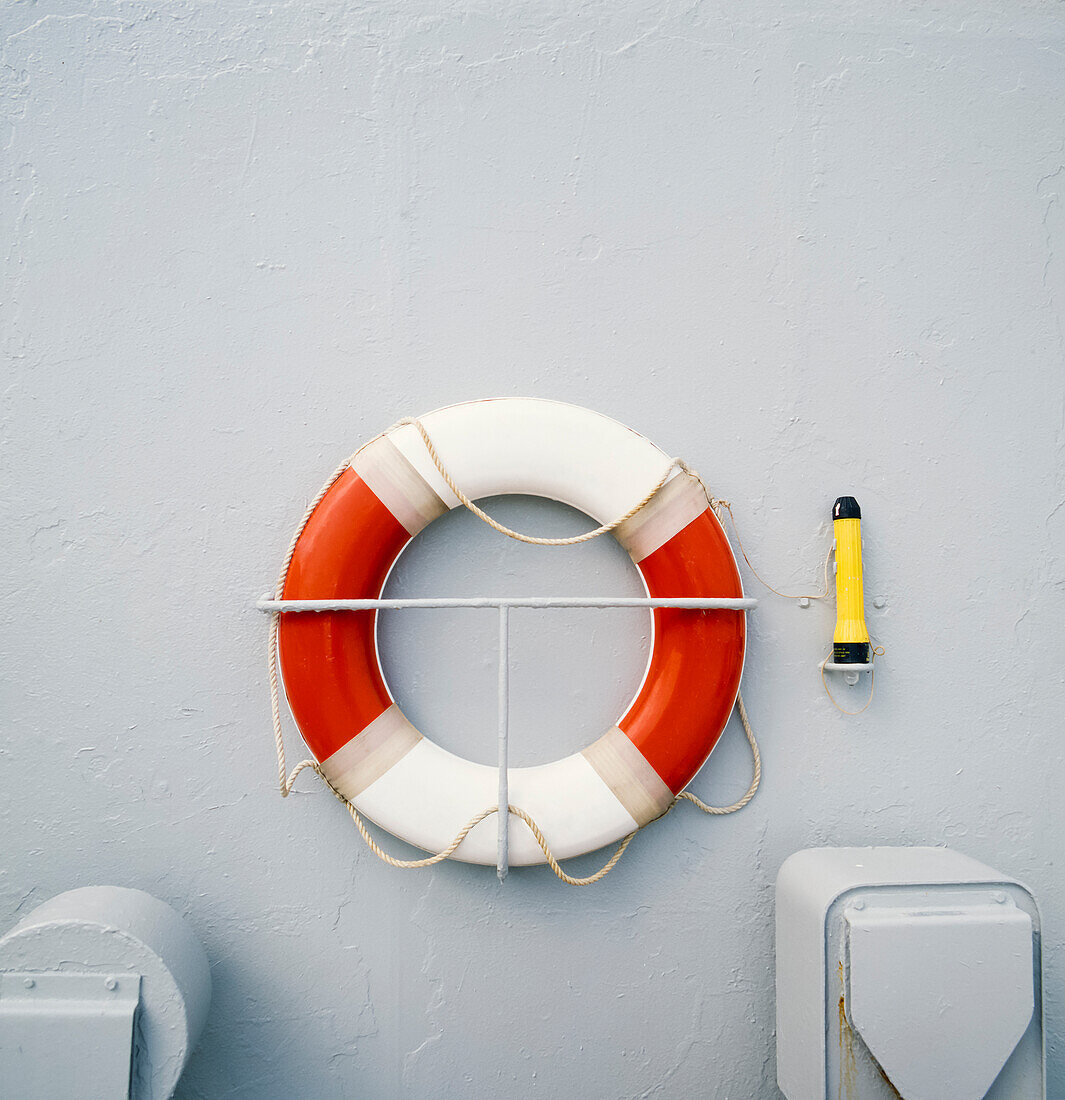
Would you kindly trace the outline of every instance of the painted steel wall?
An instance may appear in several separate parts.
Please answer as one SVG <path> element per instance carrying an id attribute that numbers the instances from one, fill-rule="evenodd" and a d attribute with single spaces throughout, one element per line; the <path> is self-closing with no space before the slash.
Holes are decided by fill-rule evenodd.
<path id="1" fill-rule="evenodd" d="M 774 1096 L 772 879 L 787 854 L 812 844 L 945 843 L 1026 880 L 1045 907 L 1051 1096 L 1065 1091 L 1061 726 L 1065 543 L 1065 12 L 1052 5 L 1013 3 L 1005 15 L 951 3 L 877 14 L 860 2 L 677 4 L 156 4 L 39 2 L 2 9 L 2 237 L 3 683 L 0 924 L 67 888 L 106 881 L 150 890 L 188 915 L 212 957 L 216 1000 L 179 1095 L 186 1097 Z M 852 492 L 863 504 L 870 629 L 887 650 L 871 711 L 845 720 L 825 700 L 815 667 L 830 641 L 834 609 L 766 599 L 752 616 L 745 692 L 766 751 L 765 789 L 745 813 L 717 820 L 683 808 L 647 831 L 604 884 L 584 892 L 559 886 L 547 871 L 516 871 L 502 888 L 490 871 L 458 866 L 401 874 L 370 857 L 340 807 L 306 776 L 288 804 L 275 793 L 264 669 L 266 623 L 247 603 L 268 587 L 305 502 L 344 454 L 399 416 L 490 393 L 547 395 L 602 409 L 690 459 L 734 506 L 755 564 L 790 590 L 817 579 L 833 497 Z M 640 678 L 642 617 L 602 612 L 515 615 L 514 762 L 541 760 L 582 744 L 616 718 Z M 451 748 L 492 759 L 495 620 L 426 612 L 384 623 L 387 672 L 412 717 Z M 504 544 L 468 517 L 451 517 L 426 534 L 393 576 L 394 594 L 636 592 L 633 570 L 612 545 L 555 551 Z M 729 801 L 747 785 L 748 757 L 735 727 L 693 785 L 700 796 Z M 503 501 L 498 514 L 535 531 L 575 531 L 584 521 L 563 509 Z"/>

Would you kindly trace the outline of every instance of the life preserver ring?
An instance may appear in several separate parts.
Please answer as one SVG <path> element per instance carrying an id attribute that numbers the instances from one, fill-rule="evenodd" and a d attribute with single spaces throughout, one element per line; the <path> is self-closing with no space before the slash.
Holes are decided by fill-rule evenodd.
<path id="1" fill-rule="evenodd" d="M 509 769 L 510 801 L 532 815 L 560 859 L 596 850 L 660 816 L 701 767 L 722 733 L 738 694 L 745 652 L 745 615 L 740 609 L 700 611 L 660 608 L 653 611 L 653 640 L 646 672 L 634 699 L 616 725 L 581 752 L 542 766 Z M 474 814 L 497 801 L 496 769 L 460 758 L 423 737 L 404 716 L 386 687 L 377 652 L 375 610 L 282 615 L 279 630 L 280 665 L 287 699 L 302 736 L 331 784 L 362 813 L 394 835 L 427 851 L 442 850 Z M 607 524 L 633 507 L 659 483 L 669 457 L 644 437 L 600 414 L 571 405 L 541 399 L 501 399 L 452 405 L 420 418 L 455 482 L 473 499 L 515 493 L 555 498 Z M 298 540 L 283 585 L 283 599 L 378 598 L 400 552 L 421 529 L 459 503 L 435 468 L 415 427 L 407 424 L 381 435 L 360 450 L 313 511 Z M 640 511 L 614 531 L 639 569 L 651 597 L 743 597 L 741 579 L 728 541 L 697 479 L 678 470 Z M 497 826 L 491 819 L 474 826 L 453 857 L 480 864 L 495 864 Z M 509 838 L 511 865 L 542 863 L 545 857 L 524 823 L 512 817 Z"/>

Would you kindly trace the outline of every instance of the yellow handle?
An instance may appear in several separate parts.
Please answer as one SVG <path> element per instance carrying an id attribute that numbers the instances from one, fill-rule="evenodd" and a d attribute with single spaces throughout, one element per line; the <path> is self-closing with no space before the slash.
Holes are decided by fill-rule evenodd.
<path id="1" fill-rule="evenodd" d="M 833 521 L 835 537 L 837 620 L 833 641 L 833 662 L 840 664 L 868 664 L 870 657 L 870 640 L 865 621 L 860 508 L 853 497 L 840 497 L 833 506 Z"/>

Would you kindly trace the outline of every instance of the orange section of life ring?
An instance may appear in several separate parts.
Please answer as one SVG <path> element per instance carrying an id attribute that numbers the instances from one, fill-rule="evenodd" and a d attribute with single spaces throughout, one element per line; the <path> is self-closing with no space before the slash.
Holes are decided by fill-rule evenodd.
<path id="1" fill-rule="evenodd" d="M 635 700 L 618 725 L 675 795 L 680 792 L 702 766 L 724 729 L 738 693 L 745 652 L 745 614 L 739 610 L 654 609 L 654 642 L 644 682 Z M 742 597 L 741 581 L 727 539 L 710 506 L 657 550 L 637 564 L 652 597 L 713 596 Z"/>

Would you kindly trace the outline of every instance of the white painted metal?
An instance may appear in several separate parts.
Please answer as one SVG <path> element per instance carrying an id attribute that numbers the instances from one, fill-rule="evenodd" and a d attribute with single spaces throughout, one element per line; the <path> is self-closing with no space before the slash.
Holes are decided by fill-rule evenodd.
<path id="1" fill-rule="evenodd" d="M 0 1094 L 26 1100 L 128 1100 L 130 1092 L 134 1018 L 140 997 L 140 975 L 124 973 L 119 977 L 97 973 L 20 972 L 0 974 Z"/>
<path id="2" fill-rule="evenodd" d="M 509 814 L 508 740 L 509 734 L 509 607 L 504 604 L 499 607 L 498 670 L 497 709 L 498 713 L 498 795 L 497 804 L 500 808 L 497 818 L 497 874 L 501 883 L 506 878 L 508 868 Z"/>
<path id="3" fill-rule="evenodd" d="M 185 1063 L 204 1026 L 211 997 L 210 969 L 202 947 L 184 920 L 166 904 L 141 891 L 115 887 L 89 887 L 62 893 L 31 912 L 0 940 L 0 977 L 5 981 L 23 980 L 37 973 L 96 975 L 103 981 L 115 979 L 117 989 L 139 980 L 140 992 L 132 1083 L 134 1100 L 161 1100 L 172 1095 Z M 39 1100 L 35 1094 L 5 1084 L 0 1095 L 17 1095 L 27 1100 Z M 57 1100 L 56 1093 L 45 1093 L 40 1099 Z M 0 1064 L 0 1081 L 8 1067 Z"/>
<path id="4" fill-rule="evenodd" d="M 853 1027 L 905 1100 L 982 1100 L 1028 1026 L 1033 1012 L 1033 931 L 1031 917 L 1012 903 L 990 903 L 947 906 L 868 905 L 844 910 L 849 956 L 847 1007 Z"/>
<path id="5" fill-rule="evenodd" d="M 499 610 L 498 755 L 495 801 L 475 793 L 486 789 L 486 768 L 450 754 L 426 740 L 359 796 L 356 807 L 382 826 L 416 846 L 432 851 L 442 849 L 472 815 L 487 806 L 517 804 L 532 816 L 552 842 L 556 857 L 563 858 L 593 850 L 625 835 L 638 826 L 580 754 L 535 768 L 508 770 L 509 656 L 509 608 L 537 609 L 631 607 L 677 607 L 685 609 L 752 609 L 758 600 L 745 598 L 497 597 L 321 600 L 272 600 L 264 597 L 255 604 L 260 611 L 303 612 L 380 609 L 487 608 Z M 501 882 L 510 866 L 543 863 L 543 854 L 522 822 L 505 821 L 499 816 L 494 860 Z M 474 828 L 456 851 L 453 858 L 476 863 L 490 862 L 483 840 L 487 833 L 484 821 Z M 443 766 L 456 787 L 443 787 L 440 777 L 429 783 L 421 767 Z M 393 786 L 397 774 L 417 785 L 416 805 Z M 585 823 L 568 802 L 568 796 L 588 800 L 589 814 Z M 406 805 L 410 820 L 389 824 L 397 815 L 397 799 Z M 435 829 L 426 815 L 443 814 L 444 829 Z M 521 797 L 509 798 L 512 785 L 524 793 Z M 407 764 L 414 763 L 413 774 L 407 775 Z"/>
<path id="6" fill-rule="evenodd" d="M 493 802 L 487 799 L 487 768 L 450 754 L 426 740 L 359 796 L 356 807 L 387 830 L 428 851 L 441 850 L 473 814 L 490 805 L 516 804 L 527 811 L 550 838 L 557 858 L 586 853 L 620 838 L 638 826 L 580 754 L 535 768 L 512 770 L 506 775 L 509 701 L 509 636 L 506 612 L 512 608 L 535 609 L 641 607 L 676 607 L 684 609 L 753 609 L 759 601 L 750 598 L 548 597 L 498 597 L 314 600 L 275 600 L 264 597 L 255 603 L 259 611 L 292 613 L 355 610 L 451 608 L 494 609 L 500 610 L 498 702 L 499 721 L 496 796 Z M 509 866 L 542 863 L 544 855 L 520 820 L 504 822 L 500 814 L 494 859 L 501 882 Z M 487 833 L 484 821 L 474 828 L 453 855 L 454 859 L 476 863 L 492 863 L 483 840 Z M 589 808 L 588 821 L 578 827 L 581 818 L 560 794 L 568 783 L 573 797 L 586 799 Z M 440 766 L 457 786 L 444 788 L 440 777 L 428 782 L 422 767 Z M 409 806 L 412 799 L 394 786 L 397 776 L 417 785 L 416 806 Z M 444 828 L 435 828 L 425 816 L 443 813 Z M 408 806 L 409 820 L 398 821 L 397 800 Z M 516 802 L 509 797 L 513 785 L 524 794 Z"/>
<path id="7" fill-rule="evenodd" d="M 860 1097 L 864 1100 L 887 1100 L 895 1095 L 859 1033 L 859 1024 L 867 1027 L 895 1070 L 904 1061 L 926 1077 L 905 1084 L 927 1089 L 913 1096 L 962 1096 L 935 1079 L 935 1057 L 923 1063 L 920 1043 L 935 1044 L 943 1064 L 969 1059 L 986 1067 L 992 1051 L 1006 1062 L 987 1095 L 988 1100 L 1039 1100 L 1044 1094 L 1039 913 L 1032 895 L 1015 880 L 949 848 L 877 848 L 805 849 L 786 860 L 778 874 L 776 892 L 777 1071 L 779 1086 L 788 1100 Z M 1012 984 L 1013 994 L 980 1003 L 979 1026 L 943 1034 L 942 1039 L 968 1043 L 967 1051 L 940 1049 L 938 1042 L 912 1026 L 911 1010 L 903 1007 L 901 989 L 950 1013 L 969 1011 L 957 1000 L 947 975 L 991 965 Z M 1018 930 L 1027 919 L 1030 931 L 1027 953 L 1032 1017 L 1017 1044 L 1018 992 L 1025 985 L 1017 962 Z M 959 929 L 975 928 L 990 920 L 992 929 L 941 937 L 932 925 L 916 925 L 920 919 L 946 920 L 945 910 L 957 914 Z M 868 935 L 883 934 L 882 950 L 894 962 L 878 971 L 872 961 L 882 948 L 866 938 L 862 913 L 873 913 Z M 928 936 L 945 956 L 932 968 L 918 946 Z M 858 946 L 857 973 L 850 948 Z M 885 1031 L 894 1028 L 895 1036 L 885 1044 Z M 857 1020 L 853 1014 L 856 991 L 859 1005 Z M 915 1046 L 907 1056 L 905 1043 Z"/>
<path id="8" fill-rule="evenodd" d="M 521 608 L 542 610 L 577 608 L 601 609 L 612 608 L 649 608 L 668 607 L 698 610 L 730 609 L 749 610 L 756 608 L 759 602 L 754 598 L 679 597 L 675 598 L 619 597 L 439 597 L 388 599 L 311 599 L 277 600 L 264 597 L 255 604 L 258 610 L 269 612 L 316 612 L 358 610 Z"/>
<path id="9" fill-rule="evenodd" d="M 842 673 L 847 684 L 852 686 L 858 683 L 861 673 L 873 673 L 873 663 L 853 664 L 839 663 L 831 661 L 825 661 L 820 667 L 825 671 Z"/>

